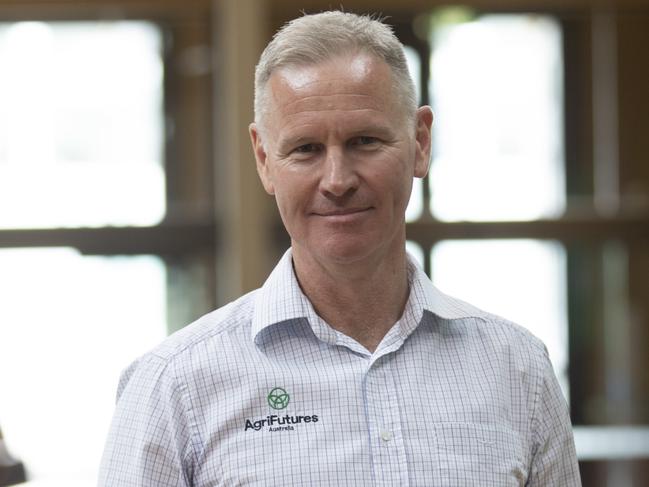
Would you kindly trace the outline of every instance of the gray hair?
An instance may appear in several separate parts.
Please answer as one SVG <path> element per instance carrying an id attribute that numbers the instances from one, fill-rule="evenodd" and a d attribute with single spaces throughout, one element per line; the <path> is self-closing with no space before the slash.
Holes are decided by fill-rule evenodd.
<path id="1" fill-rule="evenodd" d="M 409 73 L 402 44 L 396 37 L 390 27 L 373 17 L 337 11 L 328 11 L 322 13 L 302 16 L 287 23 L 277 32 L 262 54 L 255 70 L 255 98 L 254 102 L 255 120 L 261 131 L 263 120 L 267 110 L 267 83 L 274 71 L 282 67 L 308 65 L 329 60 L 339 55 L 353 53 L 364 53 L 372 55 L 385 62 L 391 69 L 395 84 L 394 88 L 404 107 L 404 113 L 414 116 L 417 108 L 417 102 L 414 85 Z"/>

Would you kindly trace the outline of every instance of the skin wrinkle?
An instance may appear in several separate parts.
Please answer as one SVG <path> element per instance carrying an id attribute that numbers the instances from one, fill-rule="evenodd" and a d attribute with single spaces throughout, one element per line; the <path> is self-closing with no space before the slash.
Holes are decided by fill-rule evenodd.
<path id="1" fill-rule="evenodd" d="M 327 96 L 339 96 L 337 95 L 347 96 L 351 97 L 355 99 L 360 99 L 367 100 L 372 98 L 368 95 L 355 93 L 347 93 L 343 92 L 337 93 L 333 92 Z M 285 105 L 287 108 L 295 104 L 307 102 L 310 98 L 315 98 L 323 95 L 313 95 L 302 97 L 301 99 L 290 102 Z M 408 123 L 412 123 L 411 120 L 414 115 L 404 111 L 401 115 L 406 119 L 405 122 Z M 302 111 L 297 108 L 294 112 L 290 112 L 291 114 L 300 113 L 307 113 L 310 111 Z M 271 91 L 272 101 L 277 103 L 274 93 L 270 90 Z M 260 129 L 264 127 L 264 122 L 263 120 L 258 124 Z M 363 108 L 363 110 L 370 110 L 367 108 Z M 267 118 L 265 113 L 263 118 Z M 395 100 L 396 103 L 399 100 Z"/>
<path id="2" fill-rule="evenodd" d="M 324 106 L 315 110 L 300 110 L 299 108 L 294 111 L 286 113 L 289 115 L 302 114 L 302 113 L 306 114 L 314 112 L 318 112 L 322 110 L 328 110 L 333 111 L 337 110 L 340 111 L 339 109 L 331 107 Z M 345 111 L 360 111 L 358 112 L 367 111 L 376 111 L 376 108 L 346 108 Z M 299 102 L 295 102 L 296 105 Z"/>
<path id="3" fill-rule="evenodd" d="M 338 108 L 332 107 L 325 107 L 315 110 L 304 110 L 292 112 L 286 114 L 287 119 L 287 123 L 283 124 L 282 127 L 289 124 L 288 122 L 293 118 L 298 117 L 302 115 L 307 115 L 311 113 L 320 113 L 325 111 L 334 112 L 359 113 L 357 114 L 370 113 L 375 113 L 380 111 L 373 108 L 349 108 L 342 110 Z"/>
<path id="4" fill-rule="evenodd" d="M 309 95 L 302 97 L 298 100 L 291 102 L 285 103 L 285 106 L 290 106 L 292 103 L 304 101 L 310 101 L 310 99 L 325 96 L 348 96 L 356 98 L 361 98 L 365 100 L 372 100 L 372 97 L 368 95 L 350 92 L 340 92 L 335 90 L 330 93 L 324 93 L 316 95 Z M 295 90 L 296 94 L 300 91 Z M 305 87 L 304 91 L 307 91 Z M 331 88 L 336 88 L 335 86 Z"/>
<path id="5" fill-rule="evenodd" d="M 380 100 L 376 100 L 370 95 L 356 91 L 345 91 L 344 81 L 357 82 L 367 77 L 377 59 L 370 54 L 358 53 L 352 57 L 343 76 L 332 76 L 325 80 L 313 74 L 309 66 L 291 65 L 281 67 L 268 79 L 266 88 L 271 95 L 273 102 L 281 102 L 286 110 L 294 104 L 306 104 L 312 101 L 312 98 L 348 96 L 352 98 L 358 98 L 359 104 L 368 101 L 376 107 L 380 105 Z M 286 84 L 289 89 L 298 97 L 294 101 L 277 100 L 277 90 L 272 89 L 275 83 L 280 84 Z M 397 112 L 402 112 L 403 117 L 409 119 L 413 116 L 401 109 L 400 96 L 393 96 L 389 98 Z M 388 67 L 387 76 L 390 80 L 390 84 L 394 85 L 396 81 L 392 69 Z M 321 92 L 316 95 L 302 94 L 317 87 L 322 84 Z"/>
<path id="6" fill-rule="evenodd" d="M 328 97 L 347 97 L 351 98 L 350 103 L 356 100 L 356 104 L 361 104 L 368 101 L 371 103 L 374 101 L 369 95 L 364 95 L 345 93 L 332 92 L 330 94 L 306 96 L 285 104 L 283 108 L 288 109 L 296 105 L 298 107 L 295 111 L 287 113 L 291 113 L 302 112 L 299 108 L 300 105 L 306 105 L 314 100 L 319 98 L 324 99 L 318 107 L 319 110 L 321 105 L 328 103 L 324 100 Z M 372 108 L 377 109 L 379 103 L 375 103 L 375 107 L 363 107 L 363 109 L 370 109 Z M 308 110 L 312 112 L 316 110 Z"/>
<path id="7" fill-rule="evenodd" d="M 312 143 L 319 138 L 316 135 L 302 136 L 303 135 L 293 136 L 293 132 L 298 132 L 314 127 L 314 134 L 317 134 L 320 126 L 313 124 L 303 124 L 298 120 L 294 123 L 287 123 L 282 125 L 282 129 L 289 133 L 284 137 L 279 138 L 277 142 L 277 149 L 276 154 L 283 156 L 288 156 L 291 150 L 304 144 Z M 378 138 L 388 145 L 395 143 L 395 135 L 389 126 L 382 125 L 378 125 L 362 128 L 352 128 L 348 129 L 350 140 L 362 136 L 370 136 Z M 338 127 L 338 131 L 343 130 L 343 127 Z"/>
<path id="8" fill-rule="evenodd" d="M 292 116 L 297 115 L 313 113 L 324 110 L 321 107 L 316 110 L 300 110 L 299 105 L 303 105 L 318 97 L 331 96 L 331 97 L 340 95 L 344 96 L 348 96 L 360 103 L 363 101 L 369 101 L 371 104 L 374 100 L 371 96 L 364 94 L 342 93 L 333 93 L 325 95 L 315 95 L 305 96 L 299 99 L 294 100 L 284 104 L 285 109 L 298 104 L 298 107 L 291 111 L 287 112 L 287 118 L 286 123 L 288 124 Z M 365 111 L 380 111 L 379 108 L 378 103 L 374 103 L 375 106 L 371 107 L 366 106 L 353 109 L 346 108 L 347 113 L 348 112 L 352 111 L 361 113 Z M 402 116 L 405 118 L 404 123 L 412 124 L 414 130 L 414 124 L 410 121 L 410 117 L 407 117 L 407 113 L 402 113 Z M 338 109 L 328 108 L 332 111 Z M 265 137 L 268 134 L 264 133 Z"/>
<path id="9" fill-rule="evenodd" d="M 284 129 L 293 125 L 298 125 L 305 128 L 308 125 L 313 125 L 302 120 L 308 118 L 304 116 L 312 113 L 335 112 L 343 113 L 350 117 L 357 114 L 360 115 L 376 113 L 378 110 L 368 109 L 351 109 L 341 110 L 333 107 L 331 108 L 324 108 L 317 110 L 306 110 L 298 112 L 294 112 L 286 115 L 286 121 L 279 126 Z M 351 123 L 350 119 L 344 121 L 350 123 Z"/>

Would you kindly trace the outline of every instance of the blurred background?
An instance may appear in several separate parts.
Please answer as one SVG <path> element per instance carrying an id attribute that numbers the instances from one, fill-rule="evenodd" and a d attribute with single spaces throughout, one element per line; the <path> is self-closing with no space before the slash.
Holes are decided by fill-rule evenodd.
<path id="1" fill-rule="evenodd" d="M 247 132 L 252 117 L 253 71 L 260 52 L 278 27 L 298 14 L 330 8 L 330 1 L 248 0 L 0 0 L 0 429 L 0 486 L 21 478 L 20 460 L 31 486 L 92 486 L 112 413 L 119 371 L 169 334 L 216 307 L 261 284 L 289 242 L 273 204 L 258 182 Z M 435 113 L 432 166 L 428 178 L 416 182 L 407 215 L 409 248 L 441 290 L 520 323 L 545 341 L 571 411 L 584 486 L 649 486 L 649 55 L 649 0 L 476 0 L 453 4 L 415 0 L 343 1 L 346 11 L 383 13 L 405 45 L 422 104 L 431 104 Z"/>

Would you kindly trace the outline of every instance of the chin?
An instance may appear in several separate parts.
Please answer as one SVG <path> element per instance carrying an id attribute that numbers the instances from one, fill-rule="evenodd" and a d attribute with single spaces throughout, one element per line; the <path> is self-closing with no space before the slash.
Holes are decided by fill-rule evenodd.
<path id="1" fill-rule="evenodd" d="M 291 238 L 294 248 L 305 255 L 309 255 L 316 261 L 340 264 L 351 264 L 370 258 L 376 258 L 380 254 L 389 253 L 394 246 L 395 238 L 399 237 L 396 231 L 394 235 L 386 233 L 386 228 L 361 228 L 357 227 L 353 229 L 346 228 L 342 231 L 336 231 L 329 228 L 319 228 L 314 231 L 298 235 L 302 238 Z"/>

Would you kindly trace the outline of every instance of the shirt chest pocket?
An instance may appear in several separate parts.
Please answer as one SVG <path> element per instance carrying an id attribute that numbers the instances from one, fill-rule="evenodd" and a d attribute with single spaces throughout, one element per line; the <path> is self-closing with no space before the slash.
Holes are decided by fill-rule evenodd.
<path id="1" fill-rule="evenodd" d="M 527 470 L 525 466 L 522 443 L 517 433 L 502 426 L 466 423 L 439 423 L 434 426 L 440 485 L 452 487 L 487 486 L 524 486 L 527 478 Z"/>

